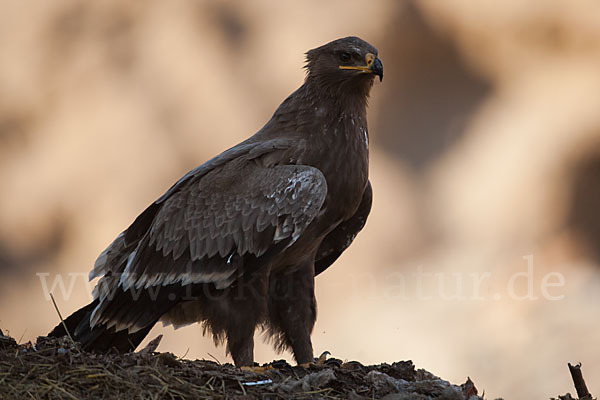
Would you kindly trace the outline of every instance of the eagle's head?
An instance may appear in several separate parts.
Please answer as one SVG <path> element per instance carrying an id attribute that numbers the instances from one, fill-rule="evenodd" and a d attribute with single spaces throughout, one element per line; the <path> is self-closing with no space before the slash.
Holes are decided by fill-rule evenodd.
<path id="1" fill-rule="evenodd" d="M 306 53 L 306 67 L 308 75 L 306 79 L 315 79 L 338 84 L 349 83 L 355 83 L 359 84 L 362 82 L 371 84 L 375 76 L 379 76 L 381 81 L 383 78 L 383 66 L 381 61 L 377 56 L 378 52 L 376 48 L 360 38 L 351 36 L 333 41 L 314 49 L 310 50 Z"/>

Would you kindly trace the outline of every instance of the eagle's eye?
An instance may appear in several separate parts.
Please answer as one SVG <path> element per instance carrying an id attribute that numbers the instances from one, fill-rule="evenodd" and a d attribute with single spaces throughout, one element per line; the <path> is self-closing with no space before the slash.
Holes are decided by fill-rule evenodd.
<path id="1" fill-rule="evenodd" d="M 351 56 L 350 54 L 346 52 L 343 52 L 339 54 L 339 58 L 341 62 L 346 63 L 350 61 L 351 60 Z"/>

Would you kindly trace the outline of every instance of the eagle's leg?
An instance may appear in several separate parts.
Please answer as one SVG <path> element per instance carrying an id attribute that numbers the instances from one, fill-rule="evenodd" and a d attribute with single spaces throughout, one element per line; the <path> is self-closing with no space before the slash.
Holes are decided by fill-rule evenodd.
<path id="1" fill-rule="evenodd" d="M 265 300 L 268 288 L 268 279 L 265 274 L 266 271 L 262 271 L 242 277 L 226 292 L 227 300 L 219 304 L 220 312 L 217 319 L 226 320 L 224 328 L 227 338 L 227 349 L 231 355 L 237 367 L 248 367 L 254 365 L 253 353 L 254 347 L 254 333 L 256 328 L 264 318 L 266 311 L 266 304 Z"/>
<path id="2" fill-rule="evenodd" d="M 314 294 L 314 265 L 312 261 L 303 264 L 292 272 L 283 272 L 271 277 L 269 292 L 269 320 L 272 330 L 278 333 L 279 341 L 278 345 L 280 349 L 291 347 L 295 359 L 298 364 L 313 362 L 313 350 L 310 336 L 316 319 L 316 302 Z"/>
<path id="3" fill-rule="evenodd" d="M 253 356 L 254 342 L 253 338 L 254 328 L 251 333 L 244 330 L 228 332 L 228 348 L 237 367 L 246 367 L 253 366 L 254 362 Z"/>

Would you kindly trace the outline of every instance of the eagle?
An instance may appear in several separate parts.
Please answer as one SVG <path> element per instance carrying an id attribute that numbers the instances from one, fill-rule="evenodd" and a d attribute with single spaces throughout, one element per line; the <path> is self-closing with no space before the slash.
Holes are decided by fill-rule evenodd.
<path id="1" fill-rule="evenodd" d="M 369 94 L 376 76 L 383 80 L 383 67 L 376 48 L 358 37 L 344 37 L 308 51 L 306 55 L 306 76 L 303 84 L 281 103 L 267 123 L 251 137 L 188 172 L 138 216 L 98 257 L 88 278 L 99 279 L 93 291 L 93 301 L 62 321 L 49 335 L 55 337 L 69 334 L 87 351 L 104 352 L 114 349 L 120 352 L 133 351 L 157 322 L 178 327 L 198 322 L 217 344 L 224 343 L 236 366 L 253 366 L 254 331 L 262 327 L 278 351 L 291 350 L 298 365 L 314 362 L 311 334 L 316 318 L 314 278 L 329 267 L 348 247 L 365 224 L 371 209 L 372 191 L 368 176 L 369 146 L 366 111 Z"/>

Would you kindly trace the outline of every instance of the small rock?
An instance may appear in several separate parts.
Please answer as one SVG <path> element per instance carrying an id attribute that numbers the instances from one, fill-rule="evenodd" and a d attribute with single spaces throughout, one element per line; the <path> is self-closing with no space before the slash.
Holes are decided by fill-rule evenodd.
<path id="1" fill-rule="evenodd" d="M 321 371 L 309 374 L 298 380 L 279 383 L 272 385 L 272 389 L 279 390 L 287 393 L 300 391 L 303 392 L 307 392 L 325 387 L 330 384 L 330 382 L 337 379 L 333 369 L 326 369 Z"/>

